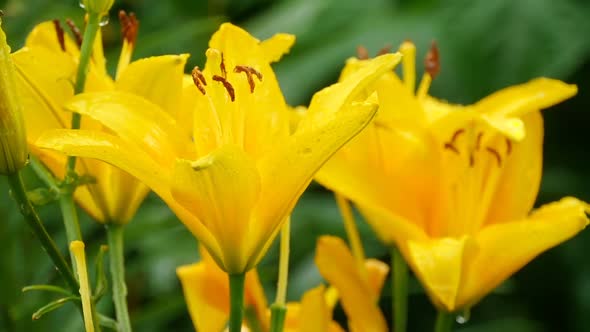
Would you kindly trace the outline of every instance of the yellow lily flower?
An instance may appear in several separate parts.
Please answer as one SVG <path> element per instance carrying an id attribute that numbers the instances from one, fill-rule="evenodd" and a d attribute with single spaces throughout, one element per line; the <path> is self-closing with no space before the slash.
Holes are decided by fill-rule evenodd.
<path id="1" fill-rule="evenodd" d="M 318 173 L 316 178 L 320 183 L 353 201 L 384 243 L 398 246 L 407 262 L 426 289 L 434 304 L 448 312 L 471 306 L 539 254 L 575 235 L 587 225 L 588 204 L 569 197 L 531 211 L 539 189 L 542 164 L 543 124 L 540 110 L 575 95 L 577 87 L 556 80 L 541 78 L 499 91 L 470 106 L 451 105 L 426 95 L 432 76 L 427 73 L 415 95 L 414 46 L 405 42 L 402 46 L 404 74 L 403 81 L 393 73 L 386 74 L 375 84 L 381 109 L 371 124 L 333 157 Z M 366 65 L 365 61 L 352 60 L 343 72 L 342 79 Z M 437 69 L 437 63 L 426 63 L 429 69 Z M 430 52 L 432 62 L 436 52 Z"/>
<path id="2" fill-rule="evenodd" d="M 11 55 L 17 70 L 17 86 L 22 96 L 28 143 L 32 152 L 59 178 L 64 178 L 66 158 L 63 154 L 40 149 L 35 143 L 40 136 L 49 129 L 69 128 L 71 123 L 71 113 L 62 109 L 64 103 L 73 97 L 73 82 L 75 78 L 79 56 L 79 46 L 62 29 L 58 22 L 44 22 L 35 27 L 29 35 L 23 48 Z M 133 15 L 128 16 L 122 12 L 121 17 L 126 19 L 124 46 L 118 68 L 116 82 L 107 74 L 100 33 L 95 44 L 86 85 L 86 91 L 119 91 L 141 96 L 172 112 L 179 108 L 183 81 L 183 70 L 188 55 L 169 55 L 148 58 L 129 63 L 133 47 L 128 44 L 134 44 L 137 22 Z M 74 196 L 78 204 L 96 220 L 103 223 L 125 223 L 130 220 L 149 191 L 149 188 L 124 171 L 100 161 L 82 158 L 77 164 L 76 173 L 92 176 L 97 182 L 78 187 Z M 82 129 L 111 132 L 98 122 L 85 116 L 82 120 Z"/>
<path id="3" fill-rule="evenodd" d="M 331 318 L 336 301 L 340 298 L 348 318 L 351 331 L 355 332 L 368 331 L 387 331 L 387 325 L 377 303 L 386 276 L 389 270 L 387 265 L 372 258 L 365 261 L 365 275 L 359 271 L 351 254 L 346 245 L 340 238 L 325 236 L 318 241 L 316 256 L 316 263 L 322 274 L 333 286 L 328 290 L 322 285 L 305 292 L 300 302 L 288 302 L 284 328 L 284 332 L 340 332 L 345 331 Z M 223 331 L 229 317 L 229 284 L 227 276 L 212 260 L 205 250 L 201 249 L 202 262 L 180 267 L 176 271 L 180 279 L 191 318 L 197 331 Z M 268 331 L 270 324 L 270 313 L 264 293 L 255 268 L 246 274 L 245 287 L 245 310 L 252 312 L 260 325 L 261 331 Z M 242 331 L 251 331 L 247 321 Z"/>
<path id="4" fill-rule="evenodd" d="M 131 94 L 119 92 L 89 93 L 76 96 L 66 105 L 70 109 L 96 119 L 116 134 L 85 131 L 57 131 L 45 134 L 36 142 L 41 146 L 74 155 L 101 159 L 119 167 L 143 181 L 163 199 L 204 246 L 223 270 L 231 274 L 241 274 L 256 266 L 276 236 L 286 218 L 320 166 L 339 148 L 362 129 L 376 112 L 376 104 L 357 99 L 358 95 L 373 81 L 394 67 L 401 55 L 389 54 L 375 59 L 345 80 L 319 92 L 314 97 L 306 118 L 293 134 L 289 132 L 289 113 L 270 63 L 278 61 L 294 42 L 293 35 L 280 34 L 261 42 L 236 26 L 224 23 L 211 39 L 204 70 L 194 69 L 192 74 L 195 85 L 192 100 L 183 100 L 184 105 L 194 104 L 193 137 L 188 136 L 176 120 L 155 104 Z"/>

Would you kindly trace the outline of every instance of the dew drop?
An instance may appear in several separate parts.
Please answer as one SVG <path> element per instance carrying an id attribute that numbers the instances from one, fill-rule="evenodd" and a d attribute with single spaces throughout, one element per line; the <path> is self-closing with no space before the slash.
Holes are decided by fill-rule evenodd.
<path id="1" fill-rule="evenodd" d="M 83 9 L 85 9 L 85 5 L 83 1 L 79 1 L 79 6 Z"/>
<path id="2" fill-rule="evenodd" d="M 470 308 L 468 308 L 456 316 L 456 322 L 459 324 L 464 324 L 468 322 L 470 318 Z"/>
<path id="3" fill-rule="evenodd" d="M 106 15 L 102 17 L 99 23 L 99 26 L 103 27 L 107 25 L 109 22 L 109 17 L 110 16 Z"/>

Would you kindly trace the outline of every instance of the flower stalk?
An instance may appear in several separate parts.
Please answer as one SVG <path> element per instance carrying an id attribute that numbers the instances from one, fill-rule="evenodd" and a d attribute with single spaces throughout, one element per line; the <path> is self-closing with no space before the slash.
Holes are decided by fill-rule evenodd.
<path id="1" fill-rule="evenodd" d="M 454 319 L 454 314 L 443 310 L 439 310 L 437 314 L 435 325 L 434 332 L 448 332 L 452 331 L 452 327 Z"/>
<path id="2" fill-rule="evenodd" d="M 100 331 L 97 313 L 95 310 L 92 300 L 92 296 L 89 283 L 85 252 L 85 244 L 81 241 L 73 241 L 70 245 L 70 250 L 75 260 L 78 275 L 80 283 L 79 292 L 82 305 L 84 323 L 86 332 Z"/>
<path id="3" fill-rule="evenodd" d="M 120 332 L 128 332 L 132 331 L 128 310 L 127 299 L 127 289 L 125 281 L 124 252 L 124 226 L 114 223 L 106 225 L 110 257 L 109 257 L 112 282 L 112 296 L 115 308 L 117 320 Z"/>
<path id="4" fill-rule="evenodd" d="M 391 253 L 392 279 L 392 292 L 393 318 L 392 326 L 394 326 L 394 331 L 399 332 L 405 332 L 407 328 L 407 315 L 408 311 L 407 307 L 408 303 L 408 267 L 404 259 L 399 250 L 394 246 Z"/>
<path id="5" fill-rule="evenodd" d="M 245 272 L 240 274 L 228 274 L 229 281 L 230 295 L 230 307 L 229 328 L 229 332 L 240 332 L 241 330 L 244 310 L 243 311 L 244 303 L 244 294 Z"/>
<path id="6" fill-rule="evenodd" d="M 19 207 L 20 212 L 41 243 L 44 249 L 52 260 L 58 271 L 70 289 L 74 292 L 78 292 L 79 284 L 72 271 L 53 240 L 48 233 L 30 201 L 28 200 L 20 172 L 7 176 L 7 177 L 13 196 Z"/>
<path id="7" fill-rule="evenodd" d="M 271 332 L 279 332 L 283 331 L 284 323 L 287 309 L 286 306 L 286 298 L 288 278 L 289 253 L 290 247 L 290 217 L 288 217 L 281 231 L 280 246 L 279 272 L 276 297 L 275 302 L 271 307 Z"/>

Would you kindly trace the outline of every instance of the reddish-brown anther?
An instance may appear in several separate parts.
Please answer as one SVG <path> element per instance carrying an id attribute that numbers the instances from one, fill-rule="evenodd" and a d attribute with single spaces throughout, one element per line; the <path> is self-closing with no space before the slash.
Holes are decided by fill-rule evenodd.
<path id="1" fill-rule="evenodd" d="M 194 83 L 201 93 L 205 96 L 206 92 L 203 86 L 203 85 L 206 86 L 207 85 L 206 80 L 204 76 L 197 65 L 192 69 L 191 75 Z"/>
<path id="2" fill-rule="evenodd" d="M 124 39 L 130 44 L 135 45 L 137 37 L 139 26 L 139 21 L 136 17 L 134 13 L 127 14 L 124 10 L 120 10 L 118 15 L 121 26 L 121 32 Z"/>
<path id="3" fill-rule="evenodd" d="M 426 56 L 425 61 L 425 71 L 434 79 L 438 74 L 440 70 L 440 66 L 439 51 L 438 47 L 435 41 L 433 41 L 431 45 L 431 47 Z"/>
<path id="4" fill-rule="evenodd" d="M 59 20 L 58 19 L 54 19 L 53 22 L 55 29 L 58 41 L 61 48 L 64 52 L 66 51 L 65 46 L 65 42 L 64 31 Z"/>
<path id="5" fill-rule="evenodd" d="M 236 101 L 235 100 L 235 92 L 233 87 L 230 82 L 227 81 L 226 78 L 222 77 L 218 75 L 213 75 L 212 79 L 215 81 L 222 83 L 229 95 L 232 102 Z"/>

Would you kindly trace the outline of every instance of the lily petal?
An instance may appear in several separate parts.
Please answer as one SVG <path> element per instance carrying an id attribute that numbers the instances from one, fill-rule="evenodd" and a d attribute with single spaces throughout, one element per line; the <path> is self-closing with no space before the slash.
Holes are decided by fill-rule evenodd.
<path id="1" fill-rule="evenodd" d="M 184 68 L 189 55 L 183 54 L 181 55 L 169 55 L 146 58 L 131 63 L 119 76 L 116 82 L 116 86 L 117 90 L 127 92 L 144 97 L 148 100 L 157 105 L 174 117 L 181 107 L 183 78 Z"/>
<path id="2" fill-rule="evenodd" d="M 214 266 L 202 262 L 191 265 L 182 266 L 177 269 L 177 274 L 181 282 L 186 303 L 194 326 L 197 331 L 222 331 L 226 325 L 229 314 L 229 288 L 226 274 Z"/>
<path id="3" fill-rule="evenodd" d="M 398 64 L 401 58 L 400 53 L 394 54 L 386 54 L 375 58 L 358 70 L 350 74 L 342 81 L 325 88 L 313 96 L 308 111 L 310 116 L 303 120 L 300 125 L 307 124 L 313 126 L 313 123 L 309 123 L 306 119 L 312 120 L 314 114 L 319 113 L 326 114 L 338 112 L 341 108 L 354 101 L 363 93 L 370 83 L 374 82 L 377 78 L 393 68 Z"/>
<path id="4" fill-rule="evenodd" d="M 331 236 L 322 236 L 318 241 L 315 260 L 318 268 L 322 276 L 332 285 L 337 289 L 340 295 L 343 308 L 347 315 L 352 330 L 359 331 L 387 331 L 387 325 L 383 316 L 374 298 L 366 295 L 372 294 L 372 290 L 368 283 L 363 279 L 352 255 L 343 240 L 339 238 Z"/>
<path id="5" fill-rule="evenodd" d="M 464 237 L 460 239 L 452 238 L 441 238 L 431 239 L 424 241 L 411 241 L 407 244 L 408 248 L 408 255 L 406 260 L 411 266 L 435 305 L 441 306 L 448 311 L 453 311 L 458 308 L 456 303 L 460 285 L 462 281 L 461 274 L 464 262 L 464 257 L 465 248 L 468 242 L 468 238 Z"/>
<path id="6" fill-rule="evenodd" d="M 275 62 L 279 61 L 284 54 L 288 53 L 295 41 L 295 36 L 290 34 L 280 33 L 274 35 L 270 38 L 259 43 L 263 53 L 267 56 L 266 57 L 268 62 Z"/>
<path id="7" fill-rule="evenodd" d="M 297 321 L 298 328 L 292 331 L 307 332 L 323 332 L 330 331 L 329 327 L 332 320 L 332 314 L 331 309 L 327 307 L 324 294 L 326 288 L 322 285 L 319 286 L 308 291 L 304 294 L 301 300 L 299 313 Z"/>
<path id="8" fill-rule="evenodd" d="M 588 223 L 587 213 L 590 213 L 590 205 L 571 197 L 566 197 L 559 201 L 545 205 L 533 211 L 529 218 L 507 223 L 496 224 L 486 227 L 475 237 L 474 245 L 470 247 L 464 259 L 466 263 L 456 307 L 468 306 L 477 301 L 541 253 L 572 237 L 586 227 Z"/>
<path id="9" fill-rule="evenodd" d="M 182 220 L 192 233 L 200 239 L 202 244 L 208 248 L 209 252 L 219 257 L 221 252 L 219 246 L 209 230 L 201 224 L 191 212 L 175 201 L 170 192 L 169 186 L 171 181 L 170 177 L 171 169 L 165 168 L 140 148 L 116 136 L 94 131 L 76 130 L 51 130 L 43 134 L 36 143 L 38 147 L 59 151 L 72 156 L 91 158 L 98 156 L 104 161 L 129 173 L 148 186 L 165 201 L 178 217 Z"/>
<path id="10" fill-rule="evenodd" d="M 298 132 L 291 136 L 284 142 L 277 144 L 281 146 L 266 155 L 257 163 L 261 174 L 265 174 L 262 179 L 260 200 L 256 208 L 255 216 L 261 225 L 254 236 L 267 247 L 271 244 L 282 224 L 281 221 L 288 215 L 305 189 L 311 181 L 316 171 L 343 145 L 367 125 L 376 111 L 375 105 L 368 103 L 356 103 L 349 108 L 321 120 L 321 124 L 312 129 Z M 262 257 L 255 257 L 255 261 L 251 262 L 252 266 Z M 291 170 L 288 174 L 284 173 L 285 168 Z M 267 239 L 265 244 L 259 239 Z M 275 180 L 281 177 L 281 181 Z"/>
<path id="11" fill-rule="evenodd" d="M 94 118 L 115 132 L 121 137 L 132 142 L 139 142 L 145 151 L 161 163 L 166 165 L 177 156 L 183 156 L 190 158 L 194 156 L 189 150 L 192 145 L 190 141 L 177 130 L 176 121 L 156 105 L 141 97 L 128 93 L 112 91 L 111 92 L 87 93 L 77 95 L 66 104 L 66 109 Z"/>
<path id="12" fill-rule="evenodd" d="M 241 273 L 247 271 L 244 257 L 252 256 L 245 244 L 252 240 L 250 227 L 251 211 L 260 194 L 260 180 L 254 161 L 238 147 L 228 145 L 217 150 L 211 154 L 196 161 L 178 160 L 173 173 L 173 181 L 171 191 L 174 198 L 202 221 L 215 237 L 225 253 L 235 253 L 240 256 L 232 257 L 223 257 L 223 269 L 229 273 Z"/>
<path id="13" fill-rule="evenodd" d="M 526 83 L 503 89 L 484 98 L 474 105 L 480 113 L 496 117 L 519 117 L 529 112 L 543 109 L 554 105 L 572 97 L 577 93 L 577 88 L 575 85 L 567 84 L 561 81 L 547 78 L 538 78 Z"/>
<path id="14" fill-rule="evenodd" d="M 535 111 L 523 116 L 522 120 L 526 127 L 526 137 L 520 142 L 509 143 L 511 152 L 506 158 L 501 177 L 498 182 L 499 186 L 496 190 L 490 206 L 500 206 L 503 208 L 497 209 L 490 209 L 487 219 L 487 223 L 497 222 L 507 222 L 524 218 L 533 206 L 540 187 L 542 172 L 543 138 L 543 121 L 540 111 Z"/>

